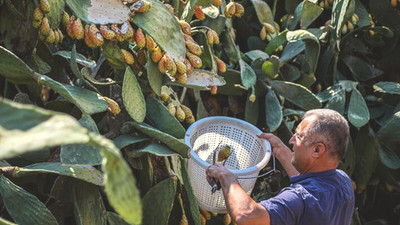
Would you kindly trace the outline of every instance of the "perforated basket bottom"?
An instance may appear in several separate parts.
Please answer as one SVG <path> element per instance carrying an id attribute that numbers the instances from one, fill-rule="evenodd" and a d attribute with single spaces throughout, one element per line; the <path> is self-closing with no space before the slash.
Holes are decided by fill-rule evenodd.
<path id="1" fill-rule="evenodd" d="M 220 190 L 211 195 L 211 187 L 206 180 L 205 170 L 212 162 L 213 151 L 217 148 L 217 154 L 222 146 L 227 145 L 231 147 L 232 154 L 228 159 L 225 165 L 230 170 L 236 175 L 247 169 L 246 174 L 240 174 L 240 176 L 257 176 L 259 172 L 266 165 L 258 165 L 270 151 L 256 135 L 254 129 L 249 129 L 249 126 L 244 123 L 235 121 L 217 119 L 205 122 L 196 126 L 190 133 L 190 146 L 192 146 L 192 150 L 200 159 L 189 158 L 188 171 L 191 179 L 191 183 L 197 200 L 200 207 L 206 210 L 219 213 L 226 213 L 226 208 L 222 190 Z M 244 179 L 238 181 L 245 191 L 250 194 L 257 179 Z"/>

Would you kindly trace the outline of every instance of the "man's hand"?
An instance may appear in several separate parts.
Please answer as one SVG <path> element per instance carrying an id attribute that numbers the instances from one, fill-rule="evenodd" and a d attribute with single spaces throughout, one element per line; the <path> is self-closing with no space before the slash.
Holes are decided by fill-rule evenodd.
<path id="1" fill-rule="evenodd" d="M 216 182 L 220 182 L 222 187 L 223 187 L 232 183 L 236 181 L 236 178 L 234 174 L 221 164 L 216 164 L 209 166 L 206 171 L 206 177 L 207 181 L 211 179 L 213 177 Z"/>

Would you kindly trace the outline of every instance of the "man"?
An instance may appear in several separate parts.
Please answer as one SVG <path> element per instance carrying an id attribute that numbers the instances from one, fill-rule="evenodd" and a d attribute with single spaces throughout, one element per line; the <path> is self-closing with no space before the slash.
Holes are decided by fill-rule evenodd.
<path id="1" fill-rule="evenodd" d="M 335 111 L 327 109 L 317 109 L 306 112 L 301 123 L 299 124 L 289 142 L 293 147 L 293 152 L 277 137 L 269 133 L 261 133 L 258 137 L 266 139 L 270 142 L 273 152 L 284 168 L 290 178 L 291 186 L 284 188 L 277 196 L 257 203 L 241 188 L 234 174 L 220 164 L 211 165 L 206 171 L 207 179 L 213 178 L 220 182 L 224 196 L 228 212 L 233 220 L 239 225 L 247 224 L 252 225 L 337 225 L 350 225 L 354 207 L 354 194 L 350 178 L 342 171 L 336 169 L 339 163 L 344 156 L 346 151 L 349 137 L 349 127 L 345 118 Z"/>

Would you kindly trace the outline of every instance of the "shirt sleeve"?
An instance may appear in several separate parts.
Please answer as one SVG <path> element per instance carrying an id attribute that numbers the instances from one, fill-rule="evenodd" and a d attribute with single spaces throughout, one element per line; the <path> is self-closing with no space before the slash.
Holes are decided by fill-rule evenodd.
<path id="1" fill-rule="evenodd" d="M 283 189 L 278 195 L 274 197 L 267 200 L 261 201 L 259 204 L 266 208 L 269 213 L 270 217 L 271 225 L 293 225 L 298 223 L 304 211 L 304 203 L 302 197 L 293 189 Z"/>

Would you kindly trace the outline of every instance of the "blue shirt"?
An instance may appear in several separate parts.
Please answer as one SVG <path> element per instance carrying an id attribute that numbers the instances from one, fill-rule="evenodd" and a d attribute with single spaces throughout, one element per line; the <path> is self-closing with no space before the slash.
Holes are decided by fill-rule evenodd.
<path id="1" fill-rule="evenodd" d="M 328 171 L 304 174 L 293 176 L 290 178 L 291 186 L 282 189 L 280 193 L 276 196 L 267 200 L 261 201 L 260 204 L 266 208 L 270 215 L 271 225 L 350 225 L 354 207 L 354 193 L 351 182 L 346 173 L 341 170 L 328 170 Z"/>

